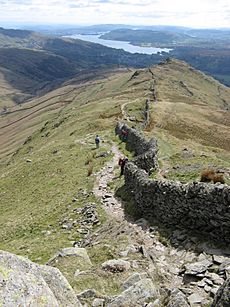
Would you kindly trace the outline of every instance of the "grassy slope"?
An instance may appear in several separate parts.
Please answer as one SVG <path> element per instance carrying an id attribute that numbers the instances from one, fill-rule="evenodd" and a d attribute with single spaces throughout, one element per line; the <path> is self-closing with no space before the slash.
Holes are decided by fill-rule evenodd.
<path id="1" fill-rule="evenodd" d="M 90 201 L 96 201 L 92 195 L 87 198 L 78 195 L 78 202 L 72 202 L 73 197 L 83 188 L 91 192 L 95 176 L 87 176 L 89 166 L 85 164 L 90 157 L 93 161 L 94 173 L 101 168 L 108 158 L 95 158 L 94 135 L 98 132 L 104 141 L 103 146 L 99 151 L 109 150 L 117 117 L 121 116 L 121 105 L 126 103 L 125 110 L 128 115 L 140 117 L 145 101 L 150 95 L 150 89 L 155 79 L 158 101 L 152 104 L 152 122 L 145 134 L 149 137 L 157 135 L 160 147 L 160 162 L 163 168 L 171 170 L 176 165 L 193 164 L 191 165 L 210 163 L 225 167 L 229 162 L 228 140 L 230 136 L 229 113 L 223 110 L 224 98 L 229 105 L 230 91 L 208 77 L 191 69 L 183 63 L 174 62 L 152 68 L 152 73 L 148 70 L 143 70 L 133 76 L 133 71 L 123 71 L 80 84 L 77 80 L 73 80 L 61 88 L 31 102 L 32 109 L 18 110 L 1 118 L 1 126 L 11 124 L 1 129 L 1 149 L 0 216 L 0 249 L 8 250 L 18 254 L 27 255 L 33 260 L 43 263 L 60 248 L 70 246 L 72 241 L 79 239 L 78 225 L 71 231 L 63 230 L 58 223 L 66 219 L 78 219 L 73 209 Z M 186 147 L 196 155 L 186 159 L 181 154 L 181 150 Z M 178 80 L 182 80 L 193 94 L 191 97 Z M 8 154 L 17 149 L 20 144 L 20 148 L 9 161 Z M 173 171 L 170 176 L 180 178 L 181 173 Z M 215 122 L 212 138 L 207 136 Z M 99 204 L 98 205 L 102 221 L 104 216 Z M 23 141 L 29 136 L 31 136 L 23 146 Z"/>
<path id="2" fill-rule="evenodd" d="M 1 241 L 0 248 L 20 254 L 27 255 L 33 260 L 44 262 L 59 248 L 71 245 L 70 241 L 78 240 L 79 235 L 76 230 L 79 226 L 70 234 L 67 230 L 62 230 L 59 222 L 67 217 L 77 219 L 77 215 L 73 213 L 73 209 L 90 201 L 95 201 L 93 195 L 86 199 L 79 197 L 79 202 L 72 202 L 73 197 L 83 188 L 90 192 L 94 181 L 94 176 L 88 177 L 87 174 L 89 166 L 85 164 L 89 158 L 93 158 L 94 172 L 100 169 L 105 162 L 107 158 L 95 158 L 94 141 L 95 134 L 99 133 L 104 142 L 99 152 L 110 149 L 110 140 L 113 133 L 115 118 L 120 112 L 119 99 L 114 98 L 118 94 L 121 84 L 126 82 L 131 72 L 112 77 L 110 81 L 104 83 L 100 80 L 87 86 L 67 85 L 61 92 L 69 92 L 64 97 L 72 102 L 61 110 L 49 110 L 48 106 L 44 111 L 19 122 L 13 126 L 8 126 L 4 131 L 5 144 L 2 146 L 3 150 L 16 140 L 21 141 L 26 135 L 31 135 L 31 139 L 22 146 L 11 159 L 7 166 L 4 158 L 1 170 L 1 184 L 0 227 Z M 4 118 L 5 121 L 17 119 L 28 113 L 28 109 L 19 113 L 14 113 Z M 60 91 L 55 91 L 49 95 L 58 97 Z M 27 158 L 32 162 L 26 162 Z"/>
<path id="3" fill-rule="evenodd" d="M 152 127 L 155 127 L 154 132 L 158 137 L 160 144 L 160 154 L 162 161 L 166 169 L 168 164 L 175 168 L 178 168 L 178 175 L 175 169 L 171 174 L 171 178 L 178 178 L 183 180 L 196 179 L 199 175 L 200 170 L 207 166 L 212 166 L 218 168 L 229 168 L 230 156 L 229 157 L 230 143 L 230 90 L 214 80 L 200 72 L 193 69 L 183 62 L 174 61 L 169 64 L 157 67 L 151 70 L 156 78 L 157 104 L 152 107 Z M 188 173 L 188 178 L 186 178 L 186 173 Z"/>

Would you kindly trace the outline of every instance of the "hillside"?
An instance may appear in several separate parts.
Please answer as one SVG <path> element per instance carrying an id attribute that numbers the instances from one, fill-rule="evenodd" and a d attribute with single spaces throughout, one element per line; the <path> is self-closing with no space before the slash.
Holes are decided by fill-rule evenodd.
<path id="1" fill-rule="evenodd" d="M 169 54 L 172 57 L 185 61 L 197 69 L 209 74 L 223 83 L 229 86 L 230 82 L 229 75 L 230 75 L 229 64 L 230 59 L 229 44 L 230 44 L 229 37 L 229 30 L 199 29 L 193 29 L 166 27 L 147 28 L 145 29 L 115 29 L 102 35 L 101 38 L 129 42 L 133 45 L 143 46 L 147 46 L 172 48 Z"/>
<path id="2" fill-rule="evenodd" d="M 23 30 L 6 29 L 0 28 L 0 75 L 1 73 L 0 85 L 3 89 L 6 85 L 12 90 L 2 98 L 8 102 L 4 104 L 0 99 L 0 108 L 23 102 L 35 96 L 43 94 L 51 90 L 56 88 L 65 81 L 74 76 L 78 76 L 83 73 L 87 73 L 90 70 L 118 67 L 122 66 L 127 67 L 145 67 L 156 63 L 160 60 L 158 55 L 131 54 L 122 50 L 118 50 L 110 48 L 97 44 L 72 39 L 43 36 L 35 32 Z"/>
<path id="3" fill-rule="evenodd" d="M 121 153 L 133 157 L 114 135 L 114 128 L 118 118 L 139 129 L 143 128 L 146 99 L 150 101 L 150 120 L 144 131 L 146 138 L 157 137 L 159 148 L 159 159 L 161 174 L 151 174 L 155 178 L 163 174 L 169 179 L 175 179 L 183 182 L 199 180 L 200 171 L 207 166 L 223 171 L 229 184 L 230 138 L 230 90 L 213 79 L 194 69 L 184 62 L 170 60 L 148 69 L 134 70 L 115 70 L 93 73 L 69 80 L 59 88 L 20 106 L 13 107 L 9 113 L 1 116 L 0 155 L 1 161 L 0 194 L 1 198 L 0 211 L 0 249 L 27 256 L 33 261 L 44 264 L 59 250 L 83 242 L 88 250 L 92 264 L 86 263 L 81 264 L 88 273 L 78 276 L 76 272 L 77 263 L 63 257 L 59 262 L 51 261 L 52 265 L 59 267 L 74 288 L 78 292 L 94 287 L 105 295 L 117 295 L 120 290 L 120 283 L 129 277 L 127 272 L 115 275 L 101 271 L 100 266 L 104 261 L 118 257 L 127 246 L 142 246 L 142 252 L 133 255 L 132 261 L 137 263 L 138 269 L 133 268 L 132 272 L 137 271 L 141 274 L 149 262 L 147 258 L 143 259 L 144 249 L 150 237 L 145 238 L 145 232 L 125 221 L 116 221 L 115 216 L 120 216 L 121 210 L 115 201 L 108 218 L 105 208 L 110 209 L 108 193 L 112 193 L 110 189 L 119 189 L 123 184 L 123 179 L 114 177 L 111 169 L 115 168 L 115 175 L 119 174 L 117 160 Z M 188 249 L 185 256 L 167 242 L 167 234 L 158 226 L 156 235 L 160 256 L 165 257 L 157 267 L 159 271 L 152 270 L 152 277 L 165 287 L 172 287 L 175 281 L 173 273 L 165 270 L 173 265 L 178 266 L 178 256 L 181 262 L 186 263 L 187 257 L 198 260 L 198 255 Z M 99 150 L 95 150 L 94 138 L 98 133 L 103 141 Z M 106 167 L 107 162 L 112 160 L 115 153 L 114 162 Z M 182 280 L 176 276 L 176 286 Z M 95 286 L 95 273 L 98 281 Z M 161 275 L 160 266 L 163 271 Z"/>
<path id="4" fill-rule="evenodd" d="M 140 29 L 136 30 L 126 29 L 116 29 L 102 35 L 101 36 L 102 39 L 106 39 L 123 41 L 127 41 L 134 45 L 151 44 L 149 45 L 160 46 L 168 46 L 173 47 L 171 46 L 175 45 L 189 41 L 192 43 L 193 39 L 195 42 L 195 39 L 190 36 L 186 34 L 174 32 L 166 31 L 162 31 L 144 30 Z"/>

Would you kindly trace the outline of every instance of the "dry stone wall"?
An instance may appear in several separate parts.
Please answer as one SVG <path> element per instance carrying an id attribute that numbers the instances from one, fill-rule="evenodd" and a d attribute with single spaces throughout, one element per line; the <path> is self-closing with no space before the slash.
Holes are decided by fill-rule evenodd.
<path id="1" fill-rule="evenodd" d="M 158 148 L 157 141 L 154 137 L 149 141 L 146 140 L 143 135 L 140 134 L 140 132 L 133 128 L 130 128 L 128 125 L 118 122 L 116 128 L 115 127 L 115 132 L 122 140 L 122 131 L 126 131 L 127 132 L 126 145 L 128 150 L 135 153 L 134 154 L 135 156 L 133 160 L 133 163 L 144 170 L 149 173 L 154 170 L 158 168 L 157 156 Z"/>
<path id="2" fill-rule="evenodd" d="M 148 174 L 145 170 L 149 171 L 148 167 L 141 167 L 134 159 L 134 162 L 127 162 L 125 169 L 125 186 L 134 197 L 136 209 L 142 216 L 148 219 L 154 218 L 163 223 L 170 226 L 183 228 L 196 231 L 202 234 L 206 234 L 215 239 L 230 243 L 230 187 L 223 184 L 212 184 L 196 182 L 185 184 L 179 182 L 164 180 L 150 180 Z M 137 139 L 139 134 L 136 131 L 132 137 L 133 131 L 129 130 L 130 139 L 128 140 L 132 149 L 137 155 L 139 152 L 142 157 L 145 153 L 143 148 L 147 148 L 147 154 L 151 146 L 151 142 L 143 141 L 142 146 Z M 155 167 L 158 161 L 154 161 Z M 138 161 L 139 156 L 135 157 Z"/>

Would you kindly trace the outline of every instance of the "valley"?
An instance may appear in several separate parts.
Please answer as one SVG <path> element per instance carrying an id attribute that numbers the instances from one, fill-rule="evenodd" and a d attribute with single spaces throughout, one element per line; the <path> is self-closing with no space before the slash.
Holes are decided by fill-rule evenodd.
<path id="1" fill-rule="evenodd" d="M 130 55 L 122 51 L 110 51 L 106 48 L 85 43 L 55 38 L 44 42 L 42 50 L 26 48 L 1 49 L 2 58 L 0 80 L 1 97 L 0 132 L 0 249 L 12 253 L 26 257 L 37 263 L 59 268 L 68 281 L 81 302 L 91 306 L 96 299 L 106 306 L 125 306 L 125 302 L 133 306 L 133 300 L 141 300 L 140 305 L 155 303 L 159 306 L 168 306 L 179 298 L 187 306 L 195 306 L 194 300 L 202 301 L 197 306 L 209 306 L 219 287 L 228 276 L 229 248 L 222 242 L 213 242 L 203 237 L 180 228 L 170 229 L 158 221 L 151 222 L 136 213 L 132 198 L 124 188 L 124 178 L 119 176 L 118 157 L 125 155 L 131 160 L 135 158 L 133 152 L 128 150 L 125 142 L 121 142 L 114 132 L 117 122 L 122 122 L 142 133 L 146 140 L 157 138 L 159 171 L 152 172 L 150 178 L 157 181 L 178 181 L 183 184 L 200 181 L 200 173 L 205 168 L 212 168 L 224 174 L 226 191 L 230 183 L 230 89 L 209 76 L 180 60 L 167 59 L 154 66 L 142 67 L 156 59 L 152 56 Z M 100 147 L 96 149 L 94 140 L 97 133 L 101 139 Z M 84 52 L 93 47 L 94 57 Z M 123 260 L 117 264 L 105 263 L 111 260 Z M 22 97 L 21 103 L 16 103 L 15 96 Z M 123 62 L 118 66 L 118 54 Z M 137 297 L 137 287 L 143 297 Z M 189 280 L 191 274 L 196 281 Z M 20 58 L 13 56 L 19 52 Z"/>

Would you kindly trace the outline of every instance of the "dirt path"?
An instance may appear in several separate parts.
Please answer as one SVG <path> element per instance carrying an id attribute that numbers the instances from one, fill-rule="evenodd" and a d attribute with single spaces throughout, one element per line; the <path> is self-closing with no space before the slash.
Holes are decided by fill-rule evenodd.
<path id="1" fill-rule="evenodd" d="M 116 178 L 114 171 L 119 158 L 122 154 L 114 143 L 111 149 L 113 157 L 96 175 L 96 180 L 93 192 L 100 199 L 102 204 L 110 218 L 109 226 L 107 225 L 99 231 L 102 235 L 104 231 L 106 236 L 111 236 L 111 241 L 116 235 L 117 229 L 122 228 L 122 233 L 127 235 L 130 241 L 135 246 L 139 246 L 139 250 L 142 254 L 145 262 L 143 262 L 143 273 L 147 272 L 156 282 L 159 281 L 159 286 L 168 289 L 176 288 L 181 290 L 186 296 L 188 300 L 193 296 L 198 296 L 201 301 L 197 306 L 203 306 L 210 303 L 211 296 L 217 291 L 219 285 L 213 283 L 211 287 L 207 288 L 209 280 L 204 279 L 204 288 L 195 283 L 184 284 L 183 279 L 180 273 L 181 269 L 185 264 L 190 263 L 199 270 L 199 261 L 208 261 L 212 262 L 212 258 L 209 252 L 198 253 L 193 250 L 195 237 L 191 239 L 184 231 L 177 230 L 173 231 L 173 239 L 177 245 L 173 246 L 164 240 L 160 234 L 160 229 L 156 226 L 149 227 L 147 221 L 142 218 L 134 223 L 126 219 L 123 208 L 122 201 L 115 197 L 108 184 Z M 211 276 L 209 271 L 207 269 L 206 274 Z M 109 232 L 114 232 L 112 236 Z M 118 225 L 116 226 L 117 221 Z"/>
<path id="2" fill-rule="evenodd" d="M 121 202 L 116 198 L 114 196 L 113 192 L 108 189 L 108 183 L 115 179 L 114 169 L 115 167 L 118 163 L 119 158 L 123 155 L 114 144 L 111 149 L 113 156 L 112 160 L 109 161 L 99 173 L 97 173 L 97 176 L 93 192 L 96 196 L 96 197 L 100 198 L 103 205 L 107 213 L 107 214 L 111 215 L 117 219 L 122 220 L 124 220 L 124 211 L 123 211 Z"/>

